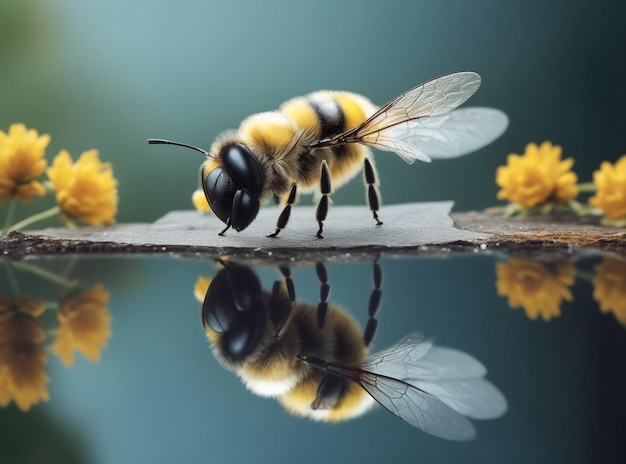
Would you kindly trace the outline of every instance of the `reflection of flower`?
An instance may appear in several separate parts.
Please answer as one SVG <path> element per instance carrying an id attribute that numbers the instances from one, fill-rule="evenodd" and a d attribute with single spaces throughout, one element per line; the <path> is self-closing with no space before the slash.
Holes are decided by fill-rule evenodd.
<path id="1" fill-rule="evenodd" d="M 498 295 L 508 297 L 508 303 L 511 308 L 523 307 L 528 317 L 534 320 L 540 315 L 545 321 L 560 315 L 560 305 L 563 300 L 572 301 L 573 297 L 568 287 L 574 283 L 575 277 L 575 266 L 568 264 L 562 264 L 550 266 L 536 262 L 518 259 L 512 259 L 508 261 L 496 264 L 497 280 L 496 284 Z"/>
<path id="2" fill-rule="evenodd" d="M 14 302 L 1 296 L 0 297 L 0 323 L 4 320 L 6 320 L 13 316 L 16 312 L 31 316 L 32 317 L 39 317 L 45 311 L 47 306 L 45 301 L 35 301 L 28 295 L 23 295 Z"/>
<path id="3" fill-rule="evenodd" d="M 593 181 L 597 188 L 597 193 L 593 197 L 589 198 L 589 204 L 602 210 L 610 220 L 617 220 L 626 218 L 626 155 L 624 155 L 614 165 L 606 161 L 601 163 L 600 170 L 594 172 L 593 177 Z"/>
<path id="4" fill-rule="evenodd" d="M 52 346 L 52 350 L 68 368 L 74 364 L 74 350 L 80 351 L 84 357 L 94 362 L 98 362 L 100 358 L 100 350 L 105 347 L 111 334 L 109 326 L 111 317 L 107 307 L 109 300 L 109 293 L 100 285 L 95 285 L 64 302 L 58 313 L 59 327 L 56 332 L 55 340 Z"/>
<path id="5" fill-rule="evenodd" d="M 46 307 L 45 302 L 36 302 L 26 295 L 14 302 L 0 296 L 0 405 L 6 407 L 13 399 L 22 411 L 29 410 L 32 405 L 50 398 L 46 386 L 49 380 L 44 369 L 47 358 L 42 342 L 45 338 L 45 332 L 33 318 L 43 313 Z"/>
<path id="6" fill-rule="evenodd" d="M 46 134 L 40 135 L 33 129 L 27 130 L 23 124 L 11 124 L 8 134 L 0 130 L 0 203 L 13 195 L 23 201 L 28 201 L 33 196 L 42 196 L 46 193 L 44 186 L 36 180 L 46 168 L 46 161 L 43 157 L 47 146 L 50 140 L 50 136 Z"/>
<path id="7" fill-rule="evenodd" d="M 520 209 L 527 209 L 549 203 L 558 204 L 565 204 L 571 201 L 578 195 L 577 180 L 576 174 L 570 171 L 574 161 L 570 158 L 561 161 L 562 150 L 560 146 L 553 145 L 549 142 L 544 142 L 539 146 L 533 143 L 527 145 L 524 155 L 510 154 L 507 160 L 507 165 L 498 167 L 496 174 L 496 182 L 502 189 L 498 192 L 497 197 L 515 203 Z"/>
<path id="8" fill-rule="evenodd" d="M 593 281 L 593 285 L 594 289 L 593 294 L 594 299 L 598 302 L 603 313 L 613 312 L 616 318 L 622 325 L 626 325 L 626 262 L 613 259 L 606 259 L 595 267 L 596 276 Z"/>
<path id="9" fill-rule="evenodd" d="M 211 277 L 204 277 L 200 276 L 197 280 L 194 289 L 194 296 L 199 302 L 203 302 L 204 300 L 212 279 Z"/>
<path id="10" fill-rule="evenodd" d="M 113 175 L 111 163 L 102 163 L 99 158 L 97 149 L 83 152 L 77 162 L 73 163 L 68 151 L 62 150 L 54 159 L 51 167 L 46 171 L 56 193 L 56 199 L 62 211 L 71 217 L 79 219 L 91 225 L 97 226 L 104 223 L 111 224 L 115 222 L 118 201 L 117 182 Z"/>
<path id="11" fill-rule="evenodd" d="M 203 190 L 198 189 L 193 192 L 192 197 L 192 202 L 194 206 L 199 212 L 203 213 L 207 213 L 212 212 Z"/>

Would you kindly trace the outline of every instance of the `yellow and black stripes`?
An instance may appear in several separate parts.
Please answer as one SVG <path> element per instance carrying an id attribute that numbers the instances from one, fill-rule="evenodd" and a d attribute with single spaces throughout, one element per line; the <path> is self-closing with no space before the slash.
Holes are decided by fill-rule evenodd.
<path id="1" fill-rule="evenodd" d="M 343 110 L 338 101 L 329 93 L 318 93 L 307 98 L 307 103 L 312 107 L 319 121 L 320 130 L 319 133 L 319 138 L 324 139 L 343 132 L 346 130 L 346 122 Z"/>

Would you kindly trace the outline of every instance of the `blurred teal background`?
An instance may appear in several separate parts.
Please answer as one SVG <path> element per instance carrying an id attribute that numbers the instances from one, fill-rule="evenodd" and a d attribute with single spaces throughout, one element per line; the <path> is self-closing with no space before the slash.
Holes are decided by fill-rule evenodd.
<path id="1" fill-rule="evenodd" d="M 496 205 L 495 171 L 510 152 L 522 153 L 527 142 L 549 140 L 564 147 L 564 156 L 576 158 L 575 169 L 581 181 L 588 181 L 602 159 L 613 161 L 626 152 L 626 99 L 621 69 L 626 46 L 625 7 L 622 2 L 560 1 L 430 1 L 348 2 L 324 0 L 309 2 L 170 1 L 166 0 L 57 1 L 25 0 L 0 3 L 0 128 L 6 131 L 11 123 L 20 122 L 52 136 L 48 160 L 64 147 L 76 158 L 84 149 L 99 148 L 102 159 L 113 163 L 120 186 L 119 222 L 152 221 L 170 210 L 191 208 L 190 195 L 197 185 L 197 171 L 202 158 L 190 151 L 147 146 L 146 137 L 170 138 L 208 148 L 216 135 L 225 129 L 236 128 L 244 117 L 257 112 L 274 109 L 288 98 L 321 89 L 343 89 L 362 93 L 380 105 L 411 87 L 435 77 L 464 69 L 480 72 L 484 84 L 469 104 L 498 107 L 510 115 L 510 129 L 497 142 L 466 158 L 407 167 L 399 158 L 384 152 L 377 156 L 384 202 L 454 199 L 458 211 Z M 357 179 L 337 192 L 333 200 L 343 204 L 363 204 L 362 183 Z"/>
<path id="2" fill-rule="evenodd" d="M 466 158 L 409 166 L 390 153 L 378 153 L 377 161 L 384 203 L 453 199 L 457 210 L 479 209 L 496 204 L 495 171 L 510 152 L 522 153 L 527 142 L 549 140 L 564 147 L 564 157 L 574 157 L 580 181 L 588 181 L 602 160 L 614 161 L 626 152 L 626 100 L 622 69 L 626 48 L 626 6 L 619 2 L 565 1 L 334 1 L 297 2 L 179 1 L 9 0 L 0 2 L 0 130 L 17 121 L 52 136 L 47 159 L 66 148 L 74 156 L 97 147 L 103 160 L 112 162 L 120 185 L 119 222 L 152 221 L 173 209 L 188 209 L 202 158 L 193 152 L 146 145 L 147 137 L 169 138 L 208 148 L 216 135 L 253 113 L 274 109 L 286 99 L 320 89 L 345 89 L 363 94 L 379 105 L 421 82 L 455 71 L 472 70 L 482 74 L 484 84 L 468 104 L 498 107 L 510 116 L 510 128 L 497 142 Z M 24 457 L 22 462 L 187 462 L 272 460 L 279 462 L 355 461 L 494 462 L 603 462 L 597 458 L 618 456 L 624 415 L 623 327 L 598 311 L 587 282 L 579 280 L 574 292 L 575 303 L 564 306 L 562 319 L 550 324 L 529 321 L 521 311 L 511 312 L 494 290 L 493 259 L 479 256 L 450 259 L 384 260 L 385 278 L 381 328 L 375 347 L 385 348 L 410 330 L 421 330 L 442 344 L 472 352 L 491 369 L 489 377 L 503 390 L 512 407 L 501 420 L 478 423 L 479 439 L 465 446 L 434 439 L 379 411 L 334 428 L 287 416 L 275 402 L 249 395 L 236 377 L 220 368 L 209 352 L 191 290 L 197 275 L 215 272 L 209 262 L 166 259 L 81 261 L 75 273 L 87 282 L 103 282 L 112 294 L 113 336 L 99 366 L 80 359 L 70 372 L 54 358 L 49 363 L 51 402 L 22 415 L 15 407 L 0 411 L 1 456 Z M 372 268 L 367 264 L 330 267 L 333 301 L 348 306 L 363 321 Z M 315 302 L 319 291 L 312 269 L 294 272 L 300 298 Z M 363 185 L 356 179 L 333 195 L 337 204 L 363 204 Z M 266 288 L 277 276 L 275 268 L 260 271 Z M 40 199 L 18 211 L 43 210 Z M 0 279 L 0 291 L 7 293 L 8 282 Z"/>

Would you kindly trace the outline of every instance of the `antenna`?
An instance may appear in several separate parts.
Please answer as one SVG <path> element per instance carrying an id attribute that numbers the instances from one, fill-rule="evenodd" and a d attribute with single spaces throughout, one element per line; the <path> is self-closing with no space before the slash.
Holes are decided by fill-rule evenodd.
<path id="1" fill-rule="evenodd" d="M 202 153 L 206 156 L 212 158 L 216 158 L 205 150 L 192 145 L 171 141 L 164 139 L 147 139 L 148 144 L 157 144 L 172 145 L 179 146 L 191 149 Z"/>

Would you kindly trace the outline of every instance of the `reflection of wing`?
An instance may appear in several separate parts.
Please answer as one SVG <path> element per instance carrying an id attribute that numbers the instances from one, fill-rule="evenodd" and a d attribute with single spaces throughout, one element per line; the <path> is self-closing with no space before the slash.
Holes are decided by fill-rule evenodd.
<path id="1" fill-rule="evenodd" d="M 298 357 L 313 367 L 325 370 L 356 382 L 384 407 L 408 423 L 436 436 L 453 440 L 469 440 L 475 436 L 475 428 L 467 417 L 479 419 L 492 419 L 504 414 L 507 408 L 506 400 L 500 391 L 484 378 L 486 370 L 482 363 L 466 353 L 453 349 L 433 346 L 432 341 L 427 340 L 416 332 L 408 335 L 391 347 L 368 357 L 359 367 L 340 366 L 315 357 Z"/>
<path id="2" fill-rule="evenodd" d="M 467 418 L 450 408 L 434 396 L 419 389 L 405 382 L 388 377 L 374 374 L 363 371 L 358 382 L 372 397 L 388 410 L 410 424 L 438 437 L 453 440 L 471 440 L 476 434 L 474 426 Z"/>
<path id="3" fill-rule="evenodd" d="M 430 350 L 432 346 L 432 341 L 424 339 L 420 333 L 415 332 L 406 336 L 393 346 L 387 349 L 369 356 L 360 367 L 365 370 L 395 378 L 408 378 L 407 365 L 414 364 Z"/>
<path id="4" fill-rule="evenodd" d="M 507 116 L 500 111 L 486 108 L 467 109 L 451 112 L 467 100 L 480 86 L 480 75 L 470 72 L 462 72 L 441 77 L 410 90 L 383 106 L 362 124 L 344 133 L 315 143 L 312 147 L 330 146 L 349 143 L 360 143 L 382 150 L 395 152 L 410 164 L 417 159 L 430 162 L 430 157 L 439 158 L 448 158 L 465 154 L 478 149 L 496 139 L 505 129 L 508 124 Z"/>
<path id="5" fill-rule="evenodd" d="M 420 333 L 415 332 L 406 336 L 393 346 L 387 349 L 369 356 L 362 365 L 362 369 L 375 373 L 404 380 L 411 379 L 431 380 L 446 379 L 462 379 L 483 377 L 486 373 L 486 368 L 477 360 L 468 354 L 460 351 L 444 347 L 434 346 L 431 340 L 424 339 Z"/>
<path id="6" fill-rule="evenodd" d="M 379 353 L 374 354 L 363 363 L 361 368 L 374 374 L 398 379 L 436 397 L 451 408 L 460 413 L 476 419 L 486 419 L 500 417 L 507 409 L 506 399 L 496 387 L 484 378 L 487 371 L 483 364 L 468 354 L 461 351 L 445 347 L 433 346 L 432 342 L 424 339 L 419 333 L 411 333 L 395 345 Z"/>
<path id="7" fill-rule="evenodd" d="M 425 381 L 409 379 L 405 381 L 421 390 L 426 391 L 454 410 L 468 417 L 475 419 L 494 419 L 504 414 L 507 408 L 506 399 L 496 387 L 484 378 L 474 378 L 476 379 Z"/>

